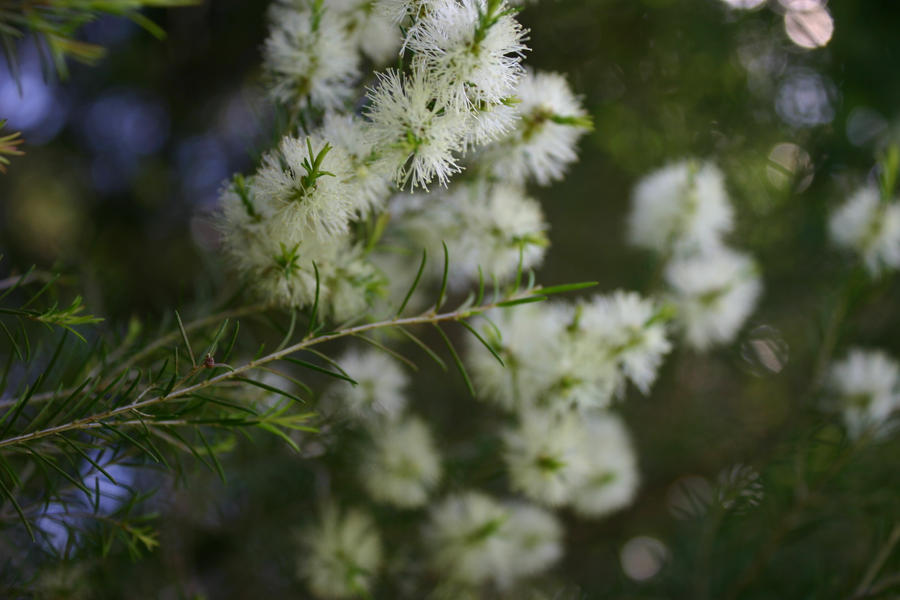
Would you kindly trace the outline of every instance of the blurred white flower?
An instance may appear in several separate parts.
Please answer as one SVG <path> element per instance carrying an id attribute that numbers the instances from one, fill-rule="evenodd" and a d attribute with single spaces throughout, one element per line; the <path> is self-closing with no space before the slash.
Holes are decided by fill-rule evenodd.
<path id="1" fill-rule="evenodd" d="M 620 418 L 608 412 L 595 412 L 581 413 L 569 411 L 562 413 L 531 409 L 520 414 L 518 426 L 504 435 L 505 449 L 504 454 L 513 488 L 542 503 L 553 506 L 570 504 L 585 517 L 600 517 L 627 506 L 635 495 L 639 481 L 636 460 L 628 432 Z"/>
<path id="2" fill-rule="evenodd" d="M 628 506 L 635 496 L 639 483 L 639 477 L 636 460 L 629 433 L 621 419 L 610 413 L 592 413 L 584 419 L 586 445 L 583 451 L 589 462 L 588 471 L 583 482 L 574 495 L 572 504 L 577 512 L 588 517 L 600 517 Z"/>
<path id="3" fill-rule="evenodd" d="M 515 106 L 520 117 L 511 133 L 486 149 L 478 161 L 487 165 L 495 176 L 514 182 L 523 182 L 531 178 L 543 186 L 562 178 L 567 167 L 577 159 L 576 144 L 579 138 L 591 128 L 591 121 L 581 104 L 570 89 L 564 77 L 560 74 L 528 71 L 520 80 L 515 95 L 520 102 Z"/>
<path id="4" fill-rule="evenodd" d="M 884 270 L 900 268 L 900 205 L 896 202 L 882 202 L 877 188 L 869 186 L 860 189 L 846 202 L 832 214 L 830 221 L 830 232 L 835 243 L 858 253 L 871 274 L 876 276 Z"/>
<path id="5" fill-rule="evenodd" d="M 509 7 L 504 0 L 498 2 L 483 0 L 438 0 L 430 5 L 428 11 L 409 31 L 405 44 L 406 49 L 413 52 L 414 67 L 425 70 L 441 90 L 440 103 L 458 111 L 464 111 L 483 103 L 494 105 L 501 103 L 512 95 L 524 70 L 520 63 L 526 48 L 523 42 L 525 32 L 520 25 L 509 13 Z"/>
<path id="6" fill-rule="evenodd" d="M 699 350 L 704 350 L 715 344 L 724 344 L 732 341 L 754 308 L 762 290 L 762 285 L 754 263 L 749 257 L 726 248 L 719 248 L 708 253 L 675 259 L 667 267 L 665 276 L 672 293 L 672 299 L 677 307 L 678 319 L 683 329 L 686 343 Z"/>
<path id="7" fill-rule="evenodd" d="M 366 489 L 375 501 L 389 503 L 401 508 L 412 508 L 426 505 L 430 493 L 439 481 L 441 474 L 441 463 L 430 432 L 424 422 L 416 418 L 408 418 L 395 422 L 377 421 L 371 429 L 373 447 L 364 460 L 361 475 Z"/>
<path id="8" fill-rule="evenodd" d="M 303 236 L 282 226 L 271 214 L 265 217 L 255 182 L 252 178 L 246 181 L 239 179 L 224 189 L 220 197 L 222 211 L 218 224 L 223 236 L 223 247 L 229 259 L 253 286 L 253 292 L 262 299 L 280 306 L 301 307 L 311 304 L 316 296 L 316 268 L 319 267 L 320 297 L 325 298 L 330 292 L 323 278 L 341 247 L 348 242 L 344 235 L 323 239 L 309 233 Z"/>
<path id="9" fill-rule="evenodd" d="M 445 186 L 451 175 L 461 170 L 455 155 L 463 150 L 463 137 L 466 130 L 467 116 L 436 101 L 443 95 L 435 83 L 422 69 L 415 69 L 407 76 L 390 68 L 386 73 L 379 73 L 377 86 L 368 93 L 371 103 L 367 110 L 373 142 L 383 154 L 394 181 L 399 187 L 424 188 L 435 178 Z"/>
<path id="10" fill-rule="evenodd" d="M 354 206 L 357 216 L 364 217 L 382 208 L 391 190 L 389 174 L 382 170 L 384 163 L 373 159 L 375 152 L 371 137 L 367 132 L 368 123 L 355 116 L 337 113 L 329 113 L 324 120 L 320 134 L 349 157 L 351 176 L 350 182 L 354 188 Z"/>
<path id="11" fill-rule="evenodd" d="M 329 7 L 339 13 L 346 21 L 348 34 L 355 42 L 361 52 L 378 66 L 385 65 L 396 57 L 402 43 L 400 29 L 392 19 L 381 11 L 376 9 L 372 0 L 328 0 Z"/>
<path id="12" fill-rule="evenodd" d="M 433 275 L 440 276 L 443 269 L 443 242 L 447 244 L 451 261 L 450 270 L 451 284 L 455 287 L 463 287 L 479 280 L 479 267 L 486 282 L 504 282 L 513 278 L 518 270 L 520 262 L 523 270 L 531 269 L 540 265 L 549 243 L 545 233 L 547 226 L 539 203 L 525 194 L 521 187 L 501 183 L 491 184 L 481 181 L 470 184 L 460 184 L 443 193 L 431 194 L 418 210 L 407 211 L 398 220 L 398 227 L 411 242 L 411 246 L 425 248 L 432 259 L 430 263 Z"/>
<path id="13" fill-rule="evenodd" d="M 732 229 L 733 216 L 721 171 L 714 164 L 683 161 L 665 167 L 646 176 L 636 185 L 632 199 L 632 208 L 629 217 L 629 239 L 633 244 L 663 253 L 675 252 L 679 253 L 707 251 L 721 244 L 722 237 Z"/>
<path id="14" fill-rule="evenodd" d="M 289 231 L 274 219 L 256 221 L 253 217 L 247 218 L 239 196 L 231 185 L 221 196 L 223 211 L 219 224 L 223 237 L 224 250 L 231 261 L 252 285 L 252 291 L 263 300 L 279 306 L 300 308 L 312 305 L 318 294 L 320 315 L 333 317 L 337 321 L 365 315 L 370 305 L 386 284 L 380 271 L 366 257 L 359 246 L 353 244 L 349 235 L 340 235 L 323 241 L 314 235 L 299 237 L 296 231 Z"/>
<path id="15" fill-rule="evenodd" d="M 643 299 L 635 293 L 618 292 L 573 305 L 557 302 L 488 313 L 492 325 L 483 329 L 483 336 L 505 361 L 505 368 L 475 341 L 470 344 L 469 361 L 476 384 L 486 398 L 507 409 L 519 410 L 534 406 L 553 407 L 558 410 L 605 408 L 616 393 L 623 396 L 626 380 L 630 379 L 644 394 L 648 393 L 663 359 L 671 347 L 666 337 L 665 324 L 669 316 L 652 301 Z"/>
<path id="16" fill-rule="evenodd" d="M 301 7 L 288 1 L 275 3 L 270 11 L 271 32 L 264 45 L 264 67 L 270 82 L 270 94 L 277 100 L 294 109 L 302 108 L 308 98 L 312 105 L 322 109 L 335 109 L 344 105 L 353 94 L 353 84 L 358 76 L 358 55 L 351 36 L 346 35 L 348 24 L 344 17 L 330 9 L 328 1 L 317 9 Z"/>
<path id="17" fill-rule="evenodd" d="M 566 504 L 587 475 L 590 458 L 585 453 L 585 431 L 579 414 L 571 411 L 555 412 L 533 408 L 522 411 L 519 415 L 517 425 L 504 433 L 504 457 L 509 473 L 512 488 L 539 502 L 552 506 Z"/>
<path id="18" fill-rule="evenodd" d="M 563 553 L 562 539 L 563 535 L 563 528 L 552 513 L 537 507 L 522 503 L 512 503 L 510 507 L 510 515 L 505 533 L 512 547 L 511 561 L 514 565 L 510 570 L 515 578 L 523 578 L 539 574 L 546 570 L 558 561 Z"/>
<path id="19" fill-rule="evenodd" d="M 562 303 L 544 303 L 516 307 L 510 310 L 495 310 L 488 313 L 489 322 L 482 330 L 483 336 L 505 361 L 503 366 L 476 340 L 470 338 L 468 357 L 475 384 L 485 398 L 508 410 L 519 410 L 543 403 L 569 407 L 571 401 L 605 405 L 614 387 L 614 383 L 597 382 L 598 375 L 608 376 L 609 372 L 586 346 L 573 344 L 567 329 L 574 321 L 574 308 Z M 592 392 L 601 397 L 591 397 Z"/>
<path id="20" fill-rule="evenodd" d="M 580 321 L 581 326 L 619 367 L 622 373 L 645 395 L 649 394 L 650 388 L 654 382 L 664 357 L 672 347 L 666 336 L 666 316 L 655 301 L 643 298 L 637 293 L 618 290 L 608 295 L 596 296 L 589 302 L 580 305 L 581 314 Z"/>
<path id="21" fill-rule="evenodd" d="M 478 492 L 470 492 L 449 497 L 432 509 L 425 537 L 430 549 L 431 561 L 434 569 L 450 579 L 473 585 L 491 583 L 502 589 L 508 588 L 519 578 L 537 573 L 547 568 L 561 556 L 561 528 L 552 515 L 538 508 L 518 505 L 506 506 Z"/>
<path id="22" fill-rule="evenodd" d="M 367 515 L 355 509 L 342 513 L 332 504 L 323 510 L 319 523 L 304 533 L 302 539 L 304 551 L 300 560 L 299 571 L 301 576 L 306 579 L 310 589 L 315 595 L 328 598 L 352 598 L 370 592 L 382 561 L 382 544 L 374 521 Z"/>
<path id="23" fill-rule="evenodd" d="M 408 384 L 408 375 L 401 369 L 396 360 L 380 350 L 372 348 L 362 350 L 350 349 L 337 360 L 348 376 L 356 381 L 356 385 L 343 381 L 334 382 L 325 392 L 322 399 L 327 409 L 346 413 L 355 418 L 364 420 L 377 416 L 382 416 L 388 419 L 395 419 L 400 416 L 406 405 L 405 389 Z"/>
<path id="24" fill-rule="evenodd" d="M 439 0 L 376 0 L 374 10 L 385 18 L 398 25 L 404 23 L 407 19 L 416 18 L 427 13 Z"/>
<path id="25" fill-rule="evenodd" d="M 857 348 L 851 350 L 845 358 L 832 366 L 829 376 L 830 389 L 838 396 L 838 409 L 842 411 L 845 424 L 851 437 L 857 438 L 866 433 L 880 433 L 885 431 L 881 427 L 900 406 L 900 367 L 894 359 L 880 351 L 869 351 Z"/>
<path id="26" fill-rule="evenodd" d="M 369 259 L 363 247 L 358 244 L 352 246 L 348 243 L 338 246 L 330 261 L 324 262 L 320 270 L 320 298 L 321 314 L 332 318 L 335 322 L 339 323 L 364 317 L 368 314 L 370 308 L 388 285 L 382 273 Z"/>

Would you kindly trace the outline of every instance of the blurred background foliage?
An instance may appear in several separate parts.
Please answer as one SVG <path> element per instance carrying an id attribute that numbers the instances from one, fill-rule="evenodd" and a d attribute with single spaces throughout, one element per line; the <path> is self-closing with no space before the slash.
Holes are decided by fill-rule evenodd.
<path id="1" fill-rule="evenodd" d="M 889 0 L 829 3 L 835 33 L 823 48 L 803 49 L 786 34 L 783 5 L 773 1 L 742 11 L 721 0 L 545 0 L 528 6 L 520 18 L 530 28 L 531 66 L 566 73 L 596 121 L 596 129 L 583 143 L 580 161 L 562 184 L 537 192 L 547 213 L 553 247 L 537 279 L 549 283 L 596 279 L 602 290 L 627 288 L 649 293 L 660 287 L 659 267 L 650 255 L 626 246 L 623 227 L 632 185 L 642 174 L 685 156 L 713 159 L 724 169 L 739 219 L 734 239 L 759 260 L 766 287 L 761 305 L 733 348 L 702 355 L 680 349 L 670 356 L 650 398 L 632 396 L 620 407 L 635 437 L 644 481 L 637 502 L 625 511 L 595 523 L 567 515 L 567 556 L 540 587 L 550 598 L 851 598 L 900 518 L 897 440 L 884 441 L 852 455 L 830 415 L 820 413 L 814 384 L 828 361 L 851 345 L 876 346 L 900 356 L 897 279 L 868 282 L 826 240 L 826 213 L 873 173 L 876 156 L 895 131 L 900 84 L 892 69 L 900 58 L 900 4 Z M 219 258 L 210 216 L 221 184 L 232 172 L 247 170 L 276 137 L 276 116 L 259 89 L 260 45 L 266 34 L 262 3 L 216 0 L 192 7 L 145 12 L 168 33 L 160 42 L 128 19 L 105 17 L 81 28 L 80 39 L 109 47 L 108 55 L 91 67 L 71 62 L 66 82 L 46 74 L 31 39 L 18 42 L 20 84 L 0 66 L 0 117 L 10 120 L 4 132 L 22 130 L 26 149 L 0 178 L 0 277 L 35 264 L 77 275 L 87 306 L 121 328 L 134 316 L 156 322 L 174 306 L 198 306 L 232 281 Z M 155 501 L 162 548 L 136 562 L 119 552 L 106 559 L 50 563 L 40 578 L 50 597 L 167 598 L 306 597 L 294 574 L 297 555 L 295 532 L 314 515 L 326 466 L 348 477 L 329 484 L 353 490 L 357 448 L 330 446 L 328 429 L 305 440 L 301 458 L 277 442 L 239 443 L 226 460 L 227 482 L 199 466 L 174 485 L 148 473 L 147 481 L 164 487 Z M 425 375 L 412 394 L 417 411 L 431 421 L 457 424 L 441 446 L 454 448 L 445 489 L 464 479 L 487 489 L 503 489 L 503 471 L 489 410 L 468 399 L 460 382 L 438 387 Z M 723 468 L 741 489 L 755 490 L 742 510 L 721 514 L 707 505 Z M 878 567 L 887 585 L 875 597 L 894 597 L 900 560 L 889 554 Z M 403 531 L 402 515 L 385 509 L 375 516 Z M 497 469 L 473 474 L 465 469 L 481 457 Z M 401 587 L 382 586 L 379 598 L 411 593 Z"/>

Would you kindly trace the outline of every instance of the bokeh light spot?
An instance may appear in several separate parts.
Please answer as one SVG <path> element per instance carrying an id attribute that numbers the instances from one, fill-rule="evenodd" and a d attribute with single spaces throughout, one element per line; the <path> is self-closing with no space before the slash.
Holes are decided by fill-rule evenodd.
<path id="1" fill-rule="evenodd" d="M 822 7 L 811 10 L 794 10 L 787 12 L 784 16 L 784 25 L 786 33 L 793 43 L 801 47 L 811 49 L 826 46 L 831 39 L 834 31 L 834 22 L 827 9 Z"/>
<path id="2" fill-rule="evenodd" d="M 888 129 L 888 122 L 879 112 L 867 107 L 856 107 L 850 113 L 847 120 L 846 129 L 847 137 L 851 144 L 859 147 L 876 140 Z"/>
<path id="3" fill-rule="evenodd" d="M 794 184 L 794 191 L 798 193 L 807 189 L 813 180 L 814 176 L 812 161 L 808 153 L 801 147 L 796 144 L 788 142 L 784 142 L 775 145 L 770 152 L 768 158 L 767 174 L 769 181 L 775 186 L 782 189 Z"/>
<path id="4" fill-rule="evenodd" d="M 766 0 L 723 0 L 726 4 L 734 8 L 748 10 L 757 8 L 764 4 Z"/>
<path id="5" fill-rule="evenodd" d="M 832 121 L 835 115 L 833 100 L 837 94 L 832 84 L 817 72 L 806 69 L 800 69 L 790 72 L 784 79 L 777 93 L 775 102 L 778 115 L 788 124 L 800 127 L 809 127 L 828 123 Z"/>
<path id="6" fill-rule="evenodd" d="M 750 333 L 748 339 L 741 345 L 741 356 L 752 373 L 759 376 L 780 373 L 789 360 L 789 347 L 787 343 L 782 337 L 779 331 L 772 327 L 763 325 L 753 329 Z"/>
<path id="7" fill-rule="evenodd" d="M 657 539 L 646 536 L 638 536 L 625 543 L 620 551 L 620 561 L 623 570 L 628 577 L 636 581 L 646 581 L 658 574 L 668 557 L 668 550 L 664 544 Z"/>

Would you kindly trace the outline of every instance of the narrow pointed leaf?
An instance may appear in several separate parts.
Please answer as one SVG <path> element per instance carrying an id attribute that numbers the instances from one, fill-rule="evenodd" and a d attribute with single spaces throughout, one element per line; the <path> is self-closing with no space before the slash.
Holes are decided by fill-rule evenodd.
<path id="1" fill-rule="evenodd" d="M 416 289 L 421 279 L 427 260 L 427 253 L 423 248 L 422 259 L 415 277 L 396 314 L 400 316 L 405 309 L 408 303 Z"/>
<path id="2" fill-rule="evenodd" d="M 468 374 L 466 369 L 450 339 L 439 325 L 435 323 L 434 326 L 436 328 L 443 339 L 449 350 L 456 366 L 463 378 L 469 392 L 473 398 L 476 396 L 474 387 Z"/>

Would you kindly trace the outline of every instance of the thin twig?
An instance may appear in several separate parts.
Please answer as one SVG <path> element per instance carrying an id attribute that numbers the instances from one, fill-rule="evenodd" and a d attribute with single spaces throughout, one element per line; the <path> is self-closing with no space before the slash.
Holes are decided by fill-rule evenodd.
<path id="1" fill-rule="evenodd" d="M 226 319 L 238 318 L 266 310 L 270 305 L 261 303 L 228 310 L 192 321 L 184 325 L 185 332 L 191 332 Z M 120 373 L 160 348 L 172 343 L 182 336 L 180 329 L 176 329 L 158 338 L 116 366 L 113 374 Z M 104 366 L 121 358 L 128 351 L 128 345 L 123 345 L 90 371 L 83 379 L 90 379 L 100 374 Z M 66 396 L 74 392 L 76 387 L 61 390 L 36 394 L 29 399 L 29 403 L 40 402 Z M 0 401 L 0 408 L 5 408 L 16 404 L 18 399 L 14 398 Z"/>
<path id="2" fill-rule="evenodd" d="M 52 273 L 37 271 L 30 273 L 24 277 L 20 275 L 16 276 L 12 276 L 5 279 L 0 280 L 0 290 L 4 290 L 17 285 L 26 285 L 37 282 L 47 282 L 53 279 L 54 275 Z M 57 282 L 61 281 L 62 278 L 58 278 Z"/>
<path id="3" fill-rule="evenodd" d="M 75 430 L 82 430 L 97 427 L 96 423 L 106 421 L 112 418 L 157 404 L 192 394 L 211 386 L 228 381 L 233 378 L 311 346 L 381 328 L 452 321 L 470 317 L 507 303 L 534 296 L 539 287 L 511 297 L 480 306 L 440 314 L 426 313 L 415 317 L 399 318 L 361 325 L 347 329 L 315 337 L 309 337 L 298 343 L 267 355 L 214 377 L 183 388 L 174 390 L 164 395 L 159 395 L 60 425 L 0 440 L 0 448 L 21 444 Z"/>
<path id="4" fill-rule="evenodd" d="M 842 453 L 807 495 L 797 498 L 789 510 L 785 513 L 772 530 L 766 541 L 756 552 L 751 562 L 744 569 L 738 577 L 730 592 L 725 597 L 729 599 L 736 599 L 744 589 L 753 582 L 768 563 L 773 553 L 777 550 L 779 542 L 796 527 L 796 522 L 802 515 L 803 511 L 824 489 L 827 483 L 840 472 L 859 450 L 863 448 L 873 436 L 871 429 L 865 433 Z"/>
<path id="5" fill-rule="evenodd" d="M 900 585 L 900 573 L 894 573 L 884 577 L 873 584 L 864 597 L 874 597 L 879 595 L 886 590 Z"/>
<path id="6" fill-rule="evenodd" d="M 873 581 L 890 556 L 894 548 L 900 539 L 900 523 L 895 524 L 884 545 L 870 565 L 863 578 L 852 597 L 853 599 L 864 598 L 870 593 Z"/>

